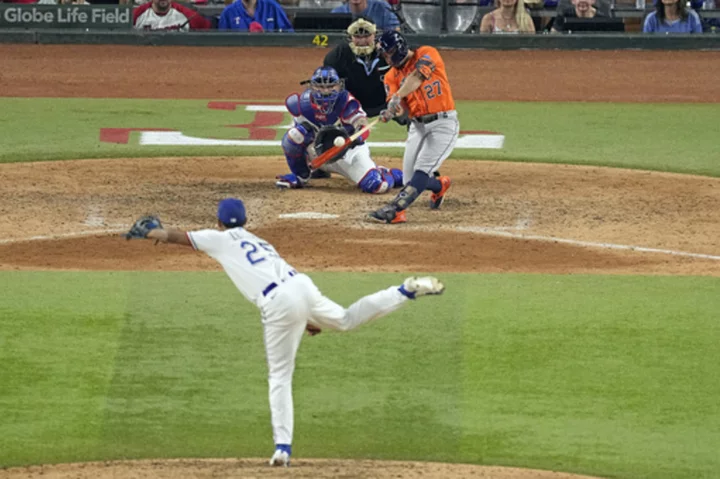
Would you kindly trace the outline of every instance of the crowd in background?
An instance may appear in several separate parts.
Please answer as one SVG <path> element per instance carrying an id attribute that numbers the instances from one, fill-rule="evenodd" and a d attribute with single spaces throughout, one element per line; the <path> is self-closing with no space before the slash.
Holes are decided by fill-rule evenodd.
<path id="1" fill-rule="evenodd" d="M 5 3 L 76 4 L 134 4 L 134 25 L 136 29 L 153 30 L 228 30 L 248 32 L 293 32 L 293 16 L 287 14 L 284 7 L 299 7 L 328 8 L 329 13 L 350 14 L 354 18 L 366 18 L 374 22 L 380 30 L 403 29 L 400 0 L 329 0 L 190 0 L 184 1 L 158 0 L 0 0 Z M 609 19 L 611 15 L 609 0 L 463 0 L 465 5 L 492 6 L 496 7 L 473 23 L 467 31 L 490 34 L 527 34 L 539 32 L 556 33 L 568 32 L 568 19 Z M 720 19 L 702 17 L 696 10 L 715 8 L 715 0 L 654 0 L 654 9 L 647 14 L 642 22 L 642 33 L 679 33 L 690 34 L 720 31 Z M 196 5 L 219 2 L 225 4 L 222 14 L 206 16 L 197 10 Z M 556 15 L 543 22 L 534 12 L 549 8 L 556 9 Z"/>

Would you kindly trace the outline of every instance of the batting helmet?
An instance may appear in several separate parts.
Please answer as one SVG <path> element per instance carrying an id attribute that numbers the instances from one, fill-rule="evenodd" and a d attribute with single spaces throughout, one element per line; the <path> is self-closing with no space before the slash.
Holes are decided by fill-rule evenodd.
<path id="1" fill-rule="evenodd" d="M 328 66 L 324 66 L 316 69 L 310 80 L 311 94 L 313 101 L 322 113 L 327 114 L 331 112 L 341 92 L 345 87 L 337 72 L 334 68 Z"/>
<path id="2" fill-rule="evenodd" d="M 394 30 L 389 30 L 382 33 L 377 44 L 378 51 L 386 56 L 386 60 L 394 67 L 400 67 L 405 61 L 409 53 L 409 49 L 407 41 L 403 35 L 399 32 Z"/>

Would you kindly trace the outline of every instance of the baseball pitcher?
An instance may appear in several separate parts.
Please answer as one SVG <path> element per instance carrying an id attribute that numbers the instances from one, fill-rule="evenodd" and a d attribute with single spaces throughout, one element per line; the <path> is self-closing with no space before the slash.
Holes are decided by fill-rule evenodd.
<path id="1" fill-rule="evenodd" d="M 344 88 L 344 84 L 335 70 L 331 67 L 324 66 L 315 70 L 310 80 L 303 83 L 309 83 L 309 88 L 300 94 L 293 93 L 286 100 L 286 108 L 294 116 L 293 125 L 282 138 L 282 147 L 291 173 L 276 176 L 276 185 L 280 188 L 301 188 L 307 185 L 312 177 L 318 177 L 318 171 L 311 171 L 309 164 L 315 157 L 333 146 L 338 137 L 345 139 L 368 124 L 367 117 L 359 102 Z M 370 150 L 365 142 L 368 132 L 356 140 L 351 147 L 321 167 L 319 171 L 327 177 L 331 173 L 337 173 L 354 183 L 364 192 L 377 194 L 384 193 L 392 188 L 402 186 L 402 172 L 398 169 L 390 169 L 376 166 L 370 155 Z"/>
<path id="2" fill-rule="evenodd" d="M 428 189 L 432 192 L 429 205 L 431 209 L 439 209 L 451 184 L 449 176 L 433 176 L 453 150 L 459 134 L 459 122 L 443 60 L 435 47 L 421 46 L 414 50 L 410 49 L 404 36 L 396 31 L 385 31 L 378 41 L 378 48 L 392 68 L 385 76 L 384 81 L 388 98 L 387 109 L 381 113 L 381 119 L 386 122 L 407 110 L 411 120 L 403 160 L 403 176 L 406 185 L 391 202 L 369 215 L 373 220 L 390 224 L 406 223 L 406 210 L 424 190 Z"/>
<path id="3" fill-rule="evenodd" d="M 269 399 L 275 449 L 269 463 L 274 466 L 289 466 L 294 426 L 292 383 L 296 356 L 304 330 L 313 336 L 325 328 L 341 331 L 347 331 L 397 310 L 408 300 L 421 296 L 441 294 L 444 290 L 444 284 L 434 277 L 409 277 L 399 286 L 394 286 L 361 298 L 349 307 L 344 308 L 323 295 L 308 276 L 297 271 L 283 259 L 272 245 L 245 229 L 246 211 L 243 201 L 229 197 L 219 203 L 217 211 L 217 228 L 189 232 L 173 229 L 164 229 L 159 217 L 145 216 L 137 220 L 125 237 L 129 239 L 144 238 L 190 246 L 218 261 L 241 294 L 260 309 L 268 367 Z"/>

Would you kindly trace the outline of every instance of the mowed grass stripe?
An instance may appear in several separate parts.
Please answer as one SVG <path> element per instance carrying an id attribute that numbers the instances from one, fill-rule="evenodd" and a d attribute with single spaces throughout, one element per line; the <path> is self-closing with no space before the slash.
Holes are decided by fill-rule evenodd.
<path id="1" fill-rule="evenodd" d="M 716 130 L 711 126 L 720 124 L 720 110 L 714 105 L 692 104 L 649 104 L 509 102 L 466 102 L 457 103 L 462 131 L 490 131 L 502 133 L 507 138 L 502 150 L 479 150 L 455 149 L 452 158 L 561 163 L 621 167 L 720 176 L 720 165 L 716 160 Z M 153 128 L 178 130 L 189 136 L 205 138 L 248 138 L 248 129 L 231 126 L 251 123 L 255 113 L 245 111 L 242 105 L 235 111 L 207 109 L 207 101 L 194 100 L 64 99 L 0 98 L 0 128 L 4 133 L 0 139 L 0 162 L 14 162 L 95 158 L 168 156 L 259 155 L 282 155 L 281 147 L 189 146 L 142 146 L 138 144 L 139 133 L 132 133 L 129 144 L 100 143 L 100 128 Z M 404 140 L 407 136 L 404 128 L 392 122 L 373 129 L 371 140 Z M 373 148 L 373 155 L 401 155 L 402 149 Z M 280 140 L 285 130 L 277 128 L 276 140 Z M 286 113 L 282 124 L 288 125 L 292 118 Z"/>
<path id="2" fill-rule="evenodd" d="M 720 419 L 718 367 L 720 280 L 706 277 L 499 275 L 442 275 L 449 288 L 441 298 L 424 298 L 375 323 L 346 334 L 328 332 L 302 341 L 295 379 L 297 457 L 363 457 L 487 463 L 561 470 L 611 477 L 644 478 L 712 477 L 720 467 Z M 0 298 L 2 353 L 1 384 L 14 384 L 11 394 L 3 387 L 2 409 L 16 411 L 0 422 L 0 465 L 127 457 L 266 456 L 272 447 L 267 400 L 266 373 L 259 315 L 222 273 L 69 273 L 1 272 L 5 295 Z M 327 294 L 346 306 L 359 296 L 404 279 L 399 275 L 320 273 L 312 275 Z M 55 364 L 50 380 L 27 361 L 31 355 L 36 364 Z M 64 349 L 82 337 L 81 354 Z"/>

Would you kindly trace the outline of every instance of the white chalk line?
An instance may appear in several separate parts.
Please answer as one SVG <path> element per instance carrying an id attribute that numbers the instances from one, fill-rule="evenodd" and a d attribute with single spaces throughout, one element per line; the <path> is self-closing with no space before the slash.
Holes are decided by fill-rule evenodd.
<path id="1" fill-rule="evenodd" d="M 645 247 L 641 246 L 587 241 L 547 236 L 523 234 L 506 231 L 504 229 L 525 229 L 521 227 L 479 227 L 473 226 L 445 227 L 441 226 L 439 227 L 433 227 L 433 230 L 449 230 L 454 231 L 525 240 L 568 244 L 570 245 L 605 249 L 634 251 L 646 253 L 653 253 L 720 261 L 720 256 L 705 254 L 688 252 L 666 249 Z M 427 231 L 428 227 L 416 227 L 407 225 L 403 225 L 399 228 L 423 231 Z M 368 227 L 372 229 L 381 229 L 388 228 L 388 226 L 378 225 L 366 225 L 363 227 Z"/>
<path id="2" fill-rule="evenodd" d="M 546 236 L 517 233 L 502 230 L 497 227 L 479 227 L 471 226 L 445 227 L 433 228 L 437 230 L 450 230 L 462 232 L 526 240 L 567 244 L 577 246 L 616 250 L 621 250 L 671 255 L 676 256 L 720 261 L 720 255 L 715 255 L 687 252 L 667 249 L 646 247 L 635 245 L 628 245 L 600 242 L 596 242 Z M 108 229 L 74 232 L 62 234 L 36 236 L 13 239 L 0 239 L 0 244 L 6 244 L 24 242 L 88 236 L 101 234 L 120 233 L 127 231 L 128 227 L 120 229 Z M 367 224 L 362 227 L 373 229 L 381 229 L 388 228 L 388 226 Z M 426 230 L 426 227 L 415 227 L 403 225 L 402 230 Z"/>
<path id="3" fill-rule="evenodd" d="M 103 229 L 84 231 L 65 233 L 61 234 L 43 235 L 33 236 L 24 238 L 8 239 L 0 239 L 0 244 L 6 244 L 36 241 L 51 240 L 55 239 L 79 237 L 97 235 L 101 235 L 113 233 L 119 233 L 128 231 L 129 226 L 121 229 Z"/>

